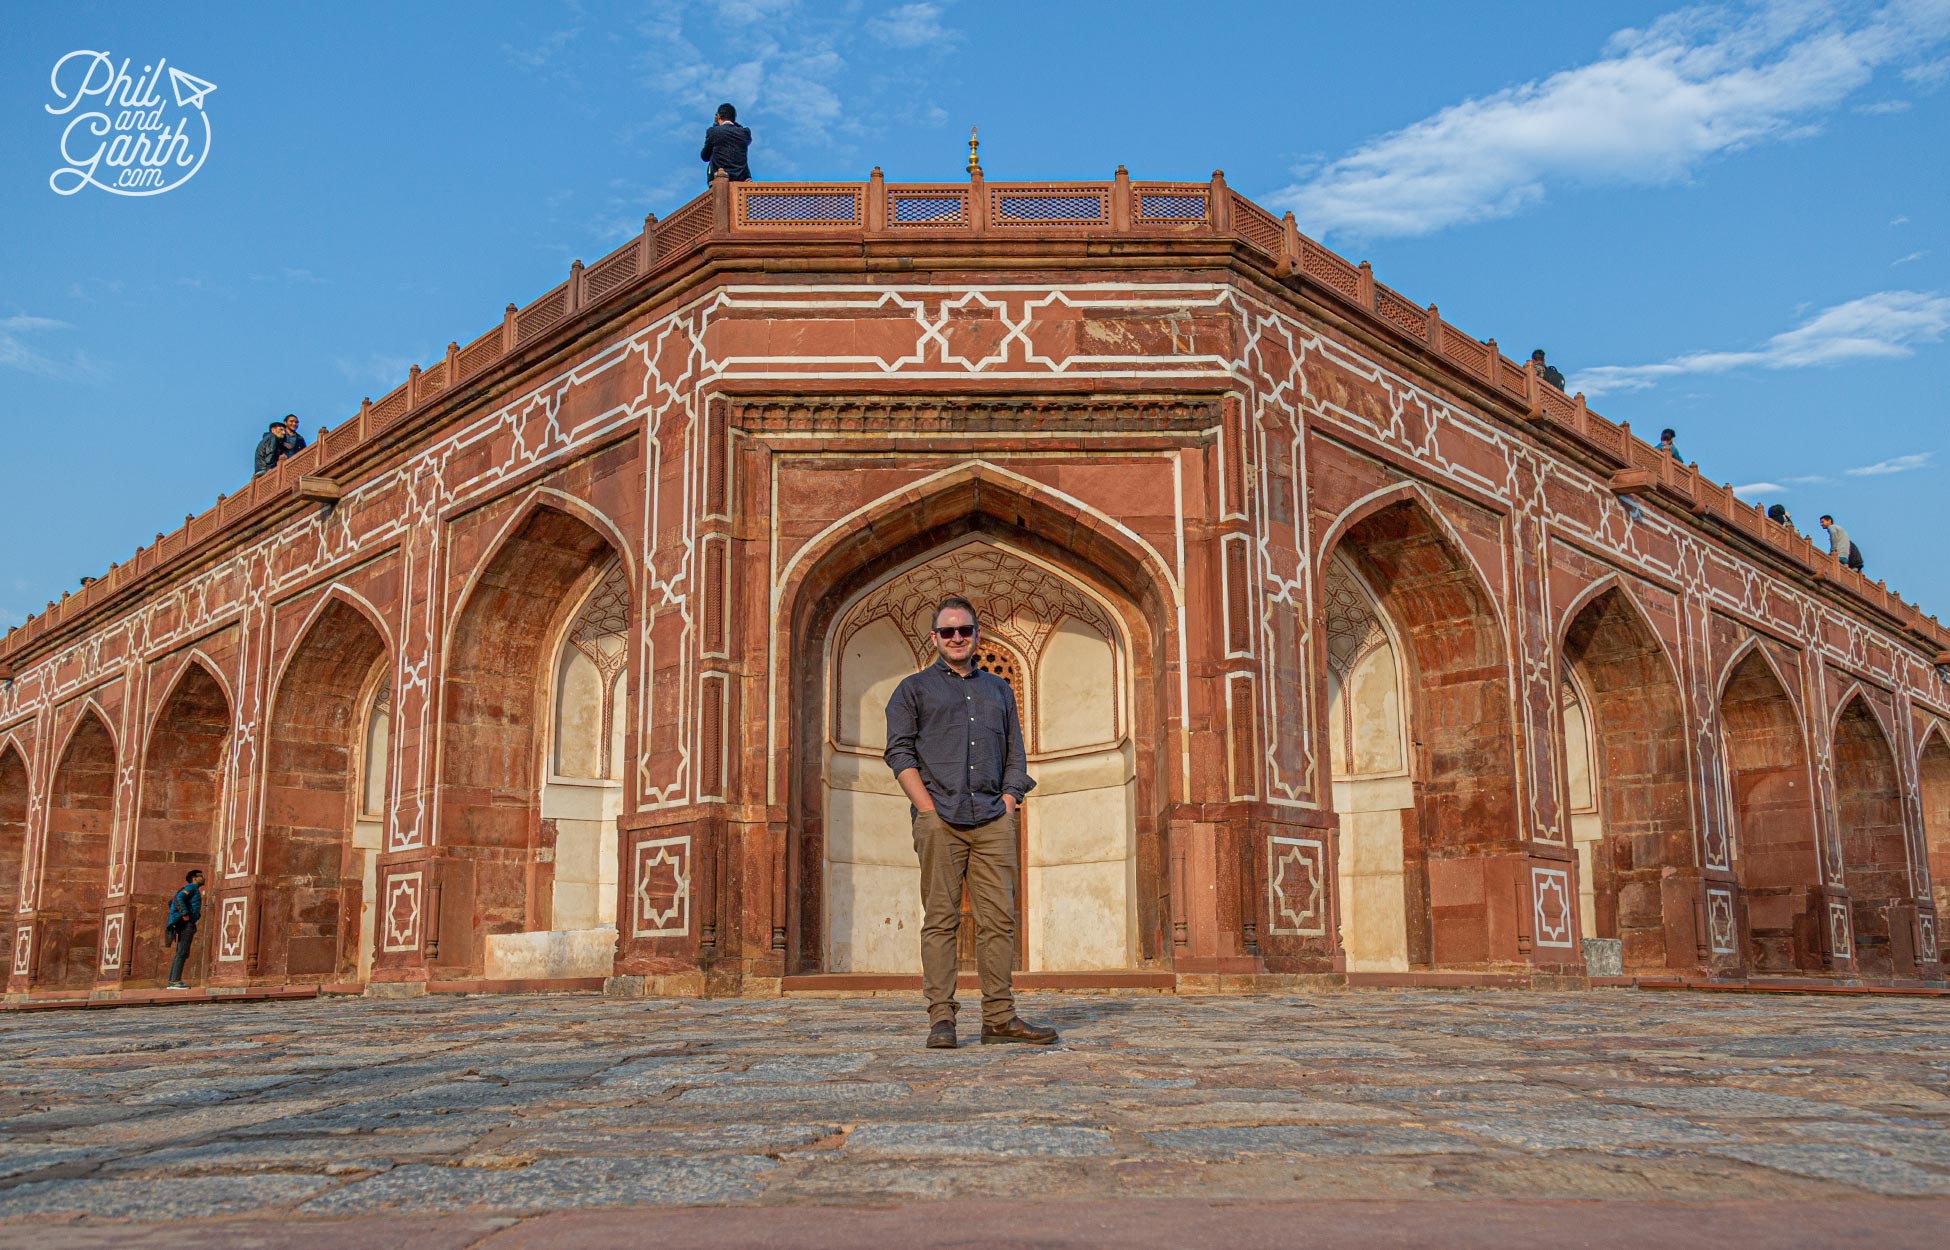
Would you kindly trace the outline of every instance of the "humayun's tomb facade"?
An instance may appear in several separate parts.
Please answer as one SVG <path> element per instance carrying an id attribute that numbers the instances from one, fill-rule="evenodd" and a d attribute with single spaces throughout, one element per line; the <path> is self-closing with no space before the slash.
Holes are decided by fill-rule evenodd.
<path id="1" fill-rule="evenodd" d="M 918 986 L 919 878 L 903 799 L 881 760 L 886 694 L 922 660 L 932 602 L 960 590 L 983 611 L 983 662 L 1015 686 L 1037 788 L 1023 819 L 1018 984 L 1210 990 L 1374 982 L 1946 988 L 1937 924 L 1950 898 L 1950 631 L 1680 464 L 1225 186 L 1131 181 L 1111 182 L 724 184 L 695 200 L 330 429 L 310 447 L 8 633 L 0 650 L 0 893 L 14 908 L 0 941 L 11 1001 L 135 998 L 163 981 L 163 909 L 190 866 L 210 873 L 192 980 L 219 994 L 606 985 L 612 993 L 747 994 Z"/>

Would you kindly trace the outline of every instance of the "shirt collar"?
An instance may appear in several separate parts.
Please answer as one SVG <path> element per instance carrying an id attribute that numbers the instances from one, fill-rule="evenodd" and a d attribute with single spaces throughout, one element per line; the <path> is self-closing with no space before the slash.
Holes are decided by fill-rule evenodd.
<path id="1" fill-rule="evenodd" d="M 965 676 L 958 672 L 941 656 L 937 654 L 937 659 L 931 667 L 939 668 L 948 675 L 960 680 L 971 680 L 982 671 L 978 665 L 972 667 L 969 673 Z"/>

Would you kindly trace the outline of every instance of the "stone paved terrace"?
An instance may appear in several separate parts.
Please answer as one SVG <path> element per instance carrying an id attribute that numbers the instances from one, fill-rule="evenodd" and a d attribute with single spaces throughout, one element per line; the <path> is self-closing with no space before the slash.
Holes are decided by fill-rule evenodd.
<path id="1" fill-rule="evenodd" d="M 1839 1221 L 1838 1244 L 1932 1244 L 1950 1218 L 1950 1009 L 1938 999 L 1399 991 L 1251 998 L 1028 996 L 1023 1012 L 1064 1028 L 1063 1047 L 922 1050 L 923 1013 L 906 999 L 608 1000 L 592 996 L 450 997 L 12 1014 L 0 1018 L 0 1246 L 169 1245 L 276 1244 L 473 1245 L 567 1219 L 535 1244 L 598 1241 L 656 1226 L 712 1246 L 783 1227 L 768 1245 L 844 1244 L 868 1225 L 834 1223 L 833 1209 L 873 1205 L 892 1245 L 940 1213 L 1021 1219 L 1021 1209 L 982 1201 L 1034 1202 L 1045 1235 L 1005 1244 L 1182 1244 L 1185 1221 L 1232 1218 L 1239 1244 L 1278 1244 L 1301 1208 L 1325 1230 L 1352 1210 L 1415 1245 L 1415 1228 L 1453 1230 L 1452 1204 L 1479 1199 L 1472 1237 L 1506 1228 L 1658 1231 L 1769 1219 L 1807 1234 Z M 1563 1198 L 1635 1203 L 1625 1224 Z M 560 1214 L 649 1204 L 656 1213 Z M 705 1217 L 680 1206 L 756 1208 Z"/>

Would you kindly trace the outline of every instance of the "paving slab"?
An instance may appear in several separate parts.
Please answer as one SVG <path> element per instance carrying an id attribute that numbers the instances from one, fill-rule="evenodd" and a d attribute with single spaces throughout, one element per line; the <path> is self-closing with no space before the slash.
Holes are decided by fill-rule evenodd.
<path id="1" fill-rule="evenodd" d="M 896 1210 L 989 1197 L 1064 1203 L 1334 1201 L 1790 1203 L 1934 1203 L 1950 1194 L 1950 1005 L 1931 1000 L 1406 990 L 1228 998 L 1023 995 L 1023 1014 L 1063 1029 L 1061 1047 L 926 1049 L 922 1004 L 904 999 L 612 1000 L 590 995 L 313 1001 L 0 1016 L 0 1247 L 45 1226 L 228 1217 L 240 1237 L 261 1220 L 383 1238 L 387 1219 L 452 1216 L 491 1241 L 533 1228 L 545 1213 L 616 1208 L 750 1210 L 894 1203 Z"/>

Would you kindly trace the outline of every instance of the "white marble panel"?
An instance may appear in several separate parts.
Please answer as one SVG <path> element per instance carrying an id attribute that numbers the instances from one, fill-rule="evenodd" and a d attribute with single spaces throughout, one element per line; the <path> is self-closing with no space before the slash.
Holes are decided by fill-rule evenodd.
<path id="1" fill-rule="evenodd" d="M 826 968 L 833 972 L 913 974 L 920 971 L 920 928 L 923 919 L 918 860 L 905 867 L 872 864 L 828 863 L 826 889 Z"/>
<path id="2" fill-rule="evenodd" d="M 1111 643 L 1090 624 L 1068 615 L 1055 627 L 1044 646 L 1037 670 L 1038 751 L 1050 752 L 1113 742 L 1118 738 L 1115 660 Z"/>
<path id="3" fill-rule="evenodd" d="M 1029 967 L 1036 971 L 1081 971 L 1129 968 L 1134 962 L 1131 953 L 1135 945 L 1130 905 L 1134 860 L 1056 865 L 1032 869 L 1028 883 Z"/>

